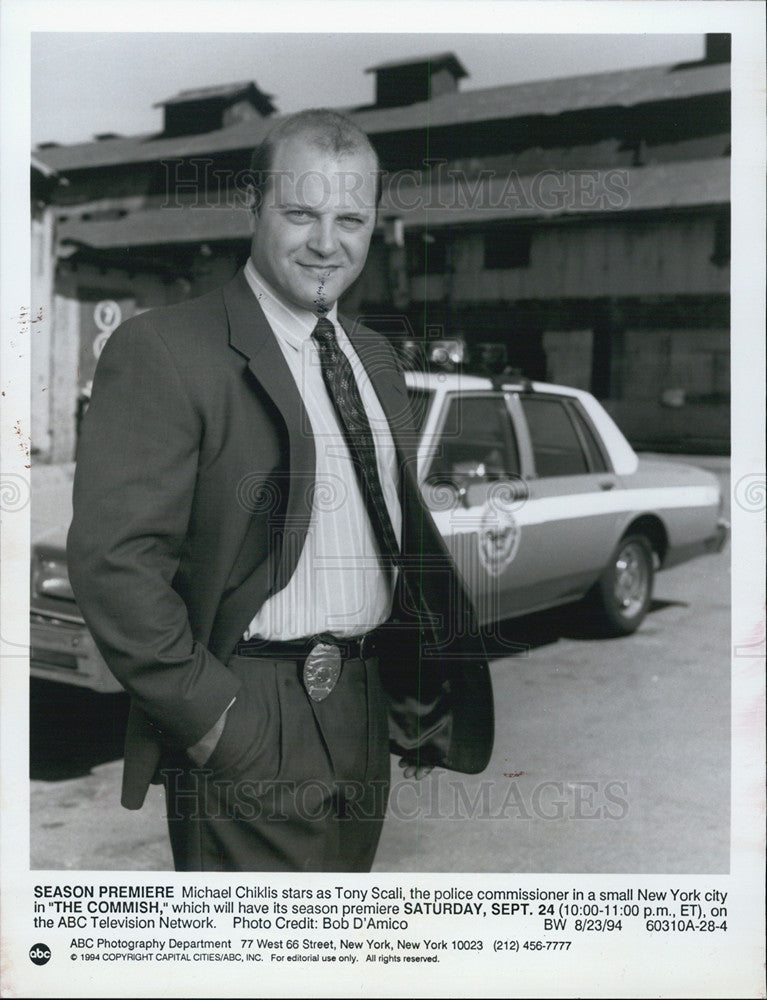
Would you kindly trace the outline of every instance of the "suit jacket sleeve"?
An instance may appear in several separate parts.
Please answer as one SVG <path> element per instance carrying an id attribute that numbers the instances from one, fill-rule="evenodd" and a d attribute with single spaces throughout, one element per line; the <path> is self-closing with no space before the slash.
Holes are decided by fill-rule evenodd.
<path id="1" fill-rule="evenodd" d="M 157 728 L 186 748 L 208 732 L 237 694 L 239 683 L 235 676 L 193 636 L 185 604 L 174 584 L 190 521 L 204 423 L 162 337 L 155 314 L 146 314 L 129 321 L 113 333 L 99 360 L 89 410 L 84 419 L 78 449 L 73 501 L 74 515 L 68 538 L 68 558 L 72 585 L 80 609 L 108 666 Z"/>

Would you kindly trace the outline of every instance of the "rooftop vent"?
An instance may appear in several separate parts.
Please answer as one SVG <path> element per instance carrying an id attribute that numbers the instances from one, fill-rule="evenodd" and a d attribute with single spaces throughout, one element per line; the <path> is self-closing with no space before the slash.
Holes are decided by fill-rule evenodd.
<path id="1" fill-rule="evenodd" d="M 375 107 L 399 107 L 429 100 L 458 90 L 458 80 L 469 75 L 454 53 L 441 53 L 434 55 L 383 63 L 369 68 L 364 72 L 376 74 L 376 92 Z"/>
<path id="2" fill-rule="evenodd" d="M 705 54 L 704 61 L 709 64 L 714 63 L 729 63 L 731 60 L 731 35 L 728 33 L 707 33 L 705 43 Z"/>
<path id="3" fill-rule="evenodd" d="M 276 110 L 269 95 L 263 92 L 251 81 L 185 90 L 173 97 L 155 104 L 154 107 L 163 107 L 165 111 L 163 137 L 206 133 L 230 126 L 254 118 L 266 118 Z"/>
<path id="4" fill-rule="evenodd" d="M 727 33 L 706 33 L 705 38 L 705 49 L 703 58 L 678 64 L 673 68 L 677 70 L 696 69 L 708 65 L 725 64 L 731 62 L 731 35 Z"/>

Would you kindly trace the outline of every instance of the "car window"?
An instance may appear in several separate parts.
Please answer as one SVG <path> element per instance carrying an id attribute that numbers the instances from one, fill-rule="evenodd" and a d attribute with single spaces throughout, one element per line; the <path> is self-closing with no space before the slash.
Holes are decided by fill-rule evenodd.
<path id="1" fill-rule="evenodd" d="M 585 474 L 589 471 L 588 460 L 565 401 L 546 397 L 522 396 L 521 403 L 527 422 L 531 440 L 537 476 L 546 477 Z"/>
<path id="2" fill-rule="evenodd" d="M 586 448 L 592 472 L 604 472 L 608 470 L 608 466 L 604 450 L 588 418 L 582 411 L 580 403 L 575 399 L 568 402 L 568 410 L 575 422 L 580 433 L 581 439 Z"/>
<path id="3" fill-rule="evenodd" d="M 445 479 L 455 482 L 467 476 L 475 480 L 494 480 L 518 476 L 520 471 L 519 454 L 504 396 L 487 394 L 482 396 L 454 396 L 449 400 L 446 418 L 441 431 L 435 454 L 426 477 L 433 481 Z"/>

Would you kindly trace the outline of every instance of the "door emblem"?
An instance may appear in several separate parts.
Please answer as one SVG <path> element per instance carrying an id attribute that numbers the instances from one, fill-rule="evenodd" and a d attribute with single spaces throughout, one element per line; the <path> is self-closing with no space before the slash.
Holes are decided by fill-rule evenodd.
<path id="1" fill-rule="evenodd" d="M 493 502 L 485 505 L 478 534 L 478 551 L 480 562 L 490 576 L 497 577 L 509 566 L 517 552 L 520 540 L 520 527 L 511 509 L 500 503 L 496 497 Z"/>

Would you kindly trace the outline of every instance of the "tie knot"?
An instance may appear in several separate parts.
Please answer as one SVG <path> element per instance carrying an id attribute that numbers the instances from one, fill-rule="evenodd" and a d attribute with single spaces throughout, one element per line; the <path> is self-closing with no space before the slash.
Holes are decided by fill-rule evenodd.
<path id="1" fill-rule="evenodd" d="M 330 346 L 335 347 L 337 343 L 333 323 L 325 317 L 319 318 L 313 331 L 312 335 L 322 347 Z"/>

